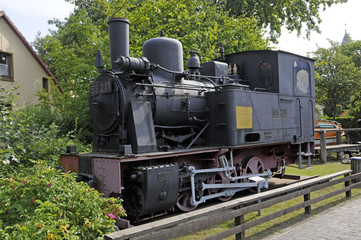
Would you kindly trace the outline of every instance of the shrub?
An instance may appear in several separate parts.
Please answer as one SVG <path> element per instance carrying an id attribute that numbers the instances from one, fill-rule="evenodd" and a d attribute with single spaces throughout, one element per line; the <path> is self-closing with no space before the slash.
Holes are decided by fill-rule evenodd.
<path id="1" fill-rule="evenodd" d="M 73 131 L 66 134 L 61 134 L 57 125 L 49 122 L 43 122 L 40 115 L 33 111 L 29 111 L 18 107 L 14 104 L 16 86 L 9 91 L 0 90 L 0 94 L 3 93 L 1 99 L 3 104 L 0 110 L 0 138 L 0 164 L 4 166 L 0 170 L 0 176 L 5 176 L 10 172 L 20 165 L 31 166 L 37 159 L 46 160 L 49 165 L 58 165 L 59 154 L 65 151 L 67 145 L 77 145 L 80 152 L 90 150 L 90 145 L 84 144 L 78 140 Z"/>
<path id="2" fill-rule="evenodd" d="M 47 167 L 44 163 L 39 162 L 33 168 L 22 171 L 13 176 L 6 178 L 0 178 L 0 239 L 95 239 L 102 236 L 106 233 L 114 231 L 114 216 L 122 216 L 125 214 L 119 199 L 111 198 L 104 198 L 95 190 L 91 188 L 84 182 L 76 182 L 74 174 L 62 173 L 55 171 L 55 169 Z"/>

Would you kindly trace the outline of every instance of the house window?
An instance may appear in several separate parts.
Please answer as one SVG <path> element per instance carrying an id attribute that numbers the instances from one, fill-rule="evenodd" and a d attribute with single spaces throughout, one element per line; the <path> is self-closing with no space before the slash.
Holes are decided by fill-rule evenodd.
<path id="1" fill-rule="evenodd" d="M 42 86 L 45 91 L 48 92 L 49 92 L 49 87 L 48 78 L 43 78 L 42 82 Z"/>
<path id="2" fill-rule="evenodd" d="M 12 55 L 7 53 L 1 52 L 0 53 L 0 79 L 3 80 L 9 81 L 13 81 L 13 74 L 12 61 Z"/>

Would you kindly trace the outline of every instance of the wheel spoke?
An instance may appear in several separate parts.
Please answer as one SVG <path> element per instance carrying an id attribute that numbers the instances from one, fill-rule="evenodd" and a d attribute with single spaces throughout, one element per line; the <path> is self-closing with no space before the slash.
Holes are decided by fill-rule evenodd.
<path id="1" fill-rule="evenodd" d="M 191 206 L 190 203 L 190 199 L 191 193 L 189 192 L 182 192 L 178 198 L 177 204 L 176 204 L 178 208 L 182 211 L 187 212 L 194 210 L 197 207 L 195 206 Z"/>

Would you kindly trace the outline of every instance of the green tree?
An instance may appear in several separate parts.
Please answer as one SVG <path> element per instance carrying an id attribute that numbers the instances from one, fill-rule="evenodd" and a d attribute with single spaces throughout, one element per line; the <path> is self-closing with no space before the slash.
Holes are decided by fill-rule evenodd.
<path id="1" fill-rule="evenodd" d="M 323 48 L 319 48 L 315 53 L 316 65 L 315 63 L 316 77 L 316 92 L 317 102 L 323 105 L 330 111 L 333 118 L 336 118 L 337 104 L 345 105 L 349 104 L 353 94 L 359 91 L 361 72 L 359 65 L 355 64 L 354 59 L 357 57 L 355 52 L 350 52 L 348 48 L 338 43 L 331 42 L 331 47 L 327 49 Z"/>
<path id="2" fill-rule="evenodd" d="M 306 36 L 309 37 L 311 31 L 321 32 L 318 26 L 321 21 L 319 14 L 319 12 L 334 4 L 347 2 L 347 0 L 267 0 L 211 0 L 211 2 L 215 2 L 223 8 L 230 11 L 230 14 L 239 17 L 255 17 L 259 26 L 265 29 L 268 28 L 273 41 L 277 40 L 281 33 L 281 27 L 285 26 L 288 31 L 296 31 L 300 36 L 302 28 L 306 27 Z"/>
<path id="3" fill-rule="evenodd" d="M 342 46 L 342 50 L 344 54 L 352 58 L 352 60 L 355 65 L 356 66 L 361 69 L 361 42 L 360 40 L 356 41 L 352 40 L 350 36 L 349 36 L 347 44 L 343 44 Z M 354 121 L 351 122 L 352 126 L 357 120 L 357 119 L 361 118 L 361 97 L 360 88 L 355 88 L 352 92 L 350 102 L 348 103 L 349 113 L 350 115 L 354 116 Z"/>
<path id="4" fill-rule="evenodd" d="M 58 29 L 57 31 L 52 31 L 51 34 L 44 37 L 37 37 L 34 43 L 34 46 L 41 57 L 64 89 L 64 94 L 60 94 L 52 90 L 52 97 L 47 96 L 47 92 L 39 92 L 40 99 L 44 99 L 43 104 L 49 105 L 59 112 L 61 117 L 61 126 L 64 132 L 72 130 L 77 126 L 83 139 L 91 141 L 91 129 L 88 102 L 88 90 L 90 85 L 98 74 L 94 61 L 97 49 L 107 48 L 107 38 L 103 27 L 106 23 L 105 18 L 103 25 L 95 24 L 84 9 L 80 9 L 76 13 L 70 15 L 66 22 L 61 22 L 55 19 L 49 22 L 55 24 Z"/>

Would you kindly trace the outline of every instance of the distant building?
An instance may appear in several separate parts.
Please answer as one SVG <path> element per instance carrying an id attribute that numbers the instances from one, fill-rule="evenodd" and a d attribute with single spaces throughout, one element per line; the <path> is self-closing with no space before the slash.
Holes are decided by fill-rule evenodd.
<path id="1" fill-rule="evenodd" d="M 349 44 L 349 41 L 350 37 L 346 30 L 345 29 L 345 33 L 342 41 L 342 45 Z"/>
<path id="2" fill-rule="evenodd" d="M 6 89 L 9 89 L 13 83 L 19 83 L 20 87 L 18 91 L 20 94 L 19 99 L 15 100 L 17 104 L 22 105 L 29 103 L 33 104 L 38 102 L 37 96 L 34 95 L 40 90 L 43 89 L 48 92 L 50 87 L 49 81 L 53 81 L 60 91 L 62 91 L 61 87 L 47 67 L 9 18 L 4 11 L 0 11 L 0 85 Z"/>
<path id="3" fill-rule="evenodd" d="M 325 107 L 319 104 L 316 104 L 315 106 L 316 116 L 318 117 L 322 117 L 324 116 L 324 112 L 323 111 Z"/>

